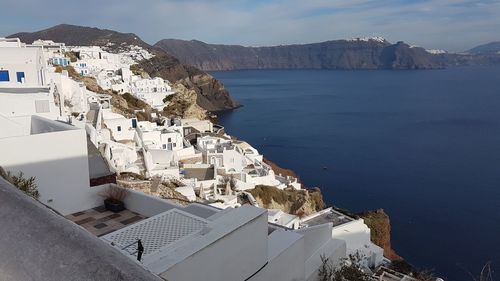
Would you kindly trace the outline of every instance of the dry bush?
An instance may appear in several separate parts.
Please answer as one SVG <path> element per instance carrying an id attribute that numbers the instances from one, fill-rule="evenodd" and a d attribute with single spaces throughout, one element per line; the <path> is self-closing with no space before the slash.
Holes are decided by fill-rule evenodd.
<path id="1" fill-rule="evenodd" d="M 129 191 L 129 190 L 119 187 L 115 185 L 110 185 L 110 186 L 102 191 L 99 195 L 103 197 L 107 200 L 109 200 L 113 202 L 123 202 L 124 198 L 128 195 Z"/>
<path id="2" fill-rule="evenodd" d="M 18 175 L 14 175 L 9 171 L 5 171 L 1 166 L 0 169 L 0 176 L 9 182 L 17 188 L 26 194 L 36 199 L 39 199 L 39 194 L 37 186 L 35 181 L 35 177 L 33 177 L 25 178 L 23 172 L 19 172 L 19 174 Z"/>

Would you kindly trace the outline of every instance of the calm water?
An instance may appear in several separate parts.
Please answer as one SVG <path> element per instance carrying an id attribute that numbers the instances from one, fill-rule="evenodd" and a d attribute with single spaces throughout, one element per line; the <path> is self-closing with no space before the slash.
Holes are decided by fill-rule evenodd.
<path id="1" fill-rule="evenodd" d="M 471 280 L 467 272 L 477 274 L 486 262 L 491 261 L 496 269 L 496 276 L 500 281 L 500 67 L 475 67 L 427 71 L 248 71 L 214 72 L 214 76 L 222 80 L 231 93 L 244 107 L 229 113 L 221 114 L 220 119 L 228 133 L 249 141 L 268 158 L 297 172 L 307 186 L 320 186 L 327 202 L 356 212 L 383 207 L 391 217 L 393 246 L 397 252 L 419 268 L 431 269 L 448 280 Z"/>

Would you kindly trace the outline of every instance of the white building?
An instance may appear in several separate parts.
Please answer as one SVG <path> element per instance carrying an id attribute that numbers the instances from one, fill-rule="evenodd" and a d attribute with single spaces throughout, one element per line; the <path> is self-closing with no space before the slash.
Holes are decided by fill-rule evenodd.
<path id="1" fill-rule="evenodd" d="M 300 222 L 300 218 L 298 216 L 285 213 L 282 211 L 278 209 L 268 209 L 268 222 L 271 223 L 279 225 L 292 229 L 299 229 Z"/>
<path id="2" fill-rule="evenodd" d="M 131 94 L 140 99 L 151 105 L 152 107 L 161 109 L 166 105 L 163 101 L 166 96 L 174 94 L 170 85 L 168 81 L 158 77 L 149 79 L 147 78 L 140 78 L 135 75 L 130 84 L 130 88 Z"/>
<path id="3" fill-rule="evenodd" d="M 21 47 L 22 45 L 22 44 L 19 38 L 6 38 L 0 37 L 0 47 Z"/>
<path id="4" fill-rule="evenodd" d="M 104 130 L 109 130 L 112 137 L 115 141 L 134 140 L 134 138 L 138 124 L 137 118 L 126 118 L 122 115 L 114 113 L 109 109 L 107 110 L 102 110 L 102 118 L 104 126 Z"/>
<path id="5" fill-rule="evenodd" d="M 89 185 L 89 160 L 87 152 L 87 140 L 85 130 L 57 121 L 53 121 L 37 116 L 31 116 L 28 133 L 11 131 L 9 136 L 0 137 L 0 165 L 6 170 L 16 174 L 21 172 L 27 177 L 34 177 L 40 194 L 39 201 L 65 215 L 78 211 L 83 207 L 89 207 L 102 200 Z M 0 127 L 9 128 L 9 119 L 1 119 Z"/>
<path id="6" fill-rule="evenodd" d="M 370 230 L 363 219 L 354 219 L 330 208 L 328 208 L 301 219 L 300 222 L 300 227 L 305 228 L 332 222 L 333 226 L 331 234 L 333 239 L 339 239 L 346 242 L 347 254 L 359 254 L 364 259 L 365 265 L 371 268 L 376 268 L 384 262 L 383 249 L 372 242 L 370 236 Z"/>
<path id="7" fill-rule="evenodd" d="M 4 44 L 0 44 L 8 47 L 0 47 L 0 118 L 7 118 L 17 123 L 21 128 L 29 128 L 30 120 L 31 115 L 37 115 L 46 117 L 50 119 L 57 119 L 61 114 L 60 110 L 56 104 L 61 102 L 55 99 L 53 92 L 53 88 L 49 83 L 47 76 L 47 65 L 42 50 L 38 48 L 12 47 L 16 41 L 7 40 Z"/>

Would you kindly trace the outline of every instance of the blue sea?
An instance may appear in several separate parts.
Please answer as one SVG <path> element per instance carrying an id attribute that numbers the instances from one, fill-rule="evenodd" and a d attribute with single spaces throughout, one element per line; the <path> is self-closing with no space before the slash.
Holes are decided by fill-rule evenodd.
<path id="1" fill-rule="evenodd" d="M 327 203 L 356 212 L 382 207 L 390 216 L 392 225 L 392 247 L 416 268 L 431 270 L 437 275 L 451 281 L 472 280 L 469 274 L 478 275 L 483 265 L 491 261 L 496 279 L 500 281 L 500 67 L 464 67 L 443 70 L 393 71 L 264 70 L 217 72 L 211 73 L 223 82 L 234 98 L 243 104 L 242 108 L 218 115 L 228 133 L 248 141 L 269 159 L 296 172 L 308 187 L 321 187 Z"/>

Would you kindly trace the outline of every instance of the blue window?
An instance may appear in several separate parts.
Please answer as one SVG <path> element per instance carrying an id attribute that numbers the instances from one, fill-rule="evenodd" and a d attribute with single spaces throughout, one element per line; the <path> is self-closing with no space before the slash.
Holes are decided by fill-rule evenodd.
<path id="1" fill-rule="evenodd" d="M 25 74 L 24 72 L 16 72 L 17 80 L 17 82 L 23 83 L 24 82 Z"/>
<path id="2" fill-rule="evenodd" d="M 9 76 L 9 72 L 6 70 L 0 70 L 0 82 L 5 81 L 10 81 Z"/>
<path id="3" fill-rule="evenodd" d="M 132 128 L 137 128 L 137 119 L 132 119 Z"/>

